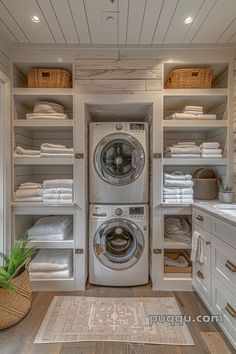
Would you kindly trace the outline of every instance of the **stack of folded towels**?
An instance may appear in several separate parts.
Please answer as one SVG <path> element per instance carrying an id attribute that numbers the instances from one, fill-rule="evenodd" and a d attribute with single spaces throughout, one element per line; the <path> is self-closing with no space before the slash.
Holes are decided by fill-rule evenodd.
<path id="1" fill-rule="evenodd" d="M 43 200 L 43 192 L 42 183 L 26 182 L 19 185 L 18 188 L 15 193 L 15 201 L 20 202 L 42 202 Z"/>
<path id="2" fill-rule="evenodd" d="M 67 238 L 70 238 L 73 233 L 73 216 L 65 216 L 59 215 L 57 216 L 49 216 L 43 217 L 37 220 L 35 224 L 28 230 L 28 237 L 30 240 L 43 241 L 58 241 L 63 240 Z"/>
<path id="3" fill-rule="evenodd" d="M 29 268 L 30 279 L 67 279 L 71 278 L 73 271 L 72 253 L 71 250 L 62 249 L 41 249 L 33 259 L 30 263 Z"/>
<path id="4" fill-rule="evenodd" d="M 56 103 L 44 101 L 39 101 L 34 104 L 34 108 L 33 113 L 30 113 L 26 114 L 26 119 L 68 119 L 68 117 L 65 113 L 64 111 L 64 107 Z"/>
<path id="5" fill-rule="evenodd" d="M 192 176 L 189 174 L 183 174 L 183 173 L 179 171 L 175 171 L 172 173 L 164 173 L 163 199 L 164 204 L 178 204 L 182 203 L 189 204 L 193 203 L 193 185 Z"/>
<path id="6" fill-rule="evenodd" d="M 184 268 L 189 266 L 189 263 L 186 258 L 182 255 L 180 255 L 176 258 L 175 259 L 167 256 L 166 254 L 164 258 L 165 267 L 173 267 Z"/>
<path id="7" fill-rule="evenodd" d="M 190 244 L 191 242 L 191 235 L 192 235 L 190 222 L 184 218 L 167 218 L 165 221 L 165 229 L 164 234 L 166 239 L 174 241 L 186 243 Z"/>
<path id="8" fill-rule="evenodd" d="M 64 157 L 73 157 L 73 148 L 68 148 L 64 145 L 53 144 L 47 143 L 43 143 L 40 148 L 40 150 L 31 150 L 25 149 L 19 146 L 16 147 L 14 157 Z"/>
<path id="9" fill-rule="evenodd" d="M 222 149 L 219 148 L 220 144 L 217 142 L 206 142 L 202 144 L 201 145 L 201 150 L 202 158 L 221 158 L 223 157 L 222 153 Z"/>
<path id="10" fill-rule="evenodd" d="M 47 180 L 43 182 L 43 201 L 49 203 L 72 203 L 73 201 L 73 179 L 57 179 L 53 180 Z"/>
<path id="11" fill-rule="evenodd" d="M 165 154 L 166 157 L 177 158 L 200 158 L 201 156 L 201 148 L 198 146 L 197 146 L 195 142 L 179 142 L 176 144 L 174 144 L 166 149 Z"/>
<path id="12" fill-rule="evenodd" d="M 204 114 L 202 106 L 185 106 L 182 111 L 181 113 L 175 113 L 167 117 L 166 119 L 206 119 L 210 119 L 212 120 L 217 118 L 215 114 Z"/>

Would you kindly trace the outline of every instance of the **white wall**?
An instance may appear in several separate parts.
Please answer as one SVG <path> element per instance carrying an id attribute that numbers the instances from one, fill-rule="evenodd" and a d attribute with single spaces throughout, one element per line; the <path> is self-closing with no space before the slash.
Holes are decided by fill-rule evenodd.
<path id="1" fill-rule="evenodd" d="M 9 77 L 10 77 L 11 71 L 11 63 L 10 54 L 10 50 L 6 43 L 0 38 L 0 71 L 1 71 L 6 75 Z"/>

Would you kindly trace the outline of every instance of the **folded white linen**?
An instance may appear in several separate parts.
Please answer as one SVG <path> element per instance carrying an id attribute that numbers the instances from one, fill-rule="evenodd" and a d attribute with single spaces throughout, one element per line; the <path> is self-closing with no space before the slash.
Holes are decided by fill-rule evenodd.
<path id="1" fill-rule="evenodd" d="M 172 146 L 180 146 L 184 145 L 185 147 L 185 145 L 190 146 L 195 146 L 196 144 L 196 142 L 190 142 L 186 141 L 188 142 L 176 142 L 178 143 Z"/>
<path id="2" fill-rule="evenodd" d="M 22 155 L 15 153 L 13 155 L 14 158 L 40 158 L 40 154 L 38 155 L 27 155 L 29 154 L 25 155 Z"/>
<path id="3" fill-rule="evenodd" d="M 61 105 L 60 104 L 48 101 L 36 101 L 34 105 L 34 113 L 64 113 L 64 107 Z"/>
<path id="4" fill-rule="evenodd" d="M 165 266 L 178 267 L 186 267 L 188 266 L 188 262 L 184 256 L 180 256 L 176 259 L 169 258 L 169 257 L 165 255 Z"/>
<path id="5" fill-rule="evenodd" d="M 218 149 L 220 145 L 219 142 L 205 142 L 201 144 L 201 148 L 204 149 Z"/>
<path id="6" fill-rule="evenodd" d="M 37 189 L 42 190 L 42 185 L 40 186 L 34 185 L 36 186 L 32 185 L 19 185 L 18 188 L 20 190 L 27 190 L 32 189 L 36 190 Z"/>
<path id="7" fill-rule="evenodd" d="M 216 115 L 217 114 L 203 114 L 199 115 L 201 114 L 195 116 L 197 117 L 195 118 L 200 119 L 204 119 L 215 120 L 217 118 Z"/>
<path id="8" fill-rule="evenodd" d="M 180 200 L 172 199 L 168 199 L 163 201 L 165 205 L 166 204 L 191 204 L 193 203 L 193 199 L 184 199 Z"/>
<path id="9" fill-rule="evenodd" d="M 73 153 L 45 153 L 41 152 L 40 157 L 45 158 L 55 157 L 56 158 L 72 158 L 74 156 Z"/>
<path id="10" fill-rule="evenodd" d="M 44 189 L 43 193 L 44 195 L 49 194 L 64 194 L 73 193 L 73 188 L 71 187 L 69 188 L 56 188 Z"/>
<path id="11" fill-rule="evenodd" d="M 185 153 L 187 154 L 181 153 L 166 153 L 166 157 L 171 158 L 169 157 L 174 158 L 200 158 L 201 156 L 201 154 L 189 154 Z"/>
<path id="12" fill-rule="evenodd" d="M 202 149 L 202 153 L 205 154 L 220 154 L 222 153 L 222 149 L 218 149 L 214 148 L 212 149 L 209 148 L 205 149 L 206 148 Z"/>
<path id="13" fill-rule="evenodd" d="M 59 215 L 55 216 L 50 216 L 42 217 L 36 221 L 34 225 L 28 230 L 28 236 L 31 237 L 37 235 L 61 234 L 63 234 L 68 226 L 72 225 L 73 220 L 73 216 L 68 216 Z"/>
<path id="14" fill-rule="evenodd" d="M 43 200 L 43 198 L 41 197 L 30 197 L 18 198 L 16 196 L 14 200 L 17 202 L 42 202 Z"/>
<path id="15" fill-rule="evenodd" d="M 183 194 L 185 195 L 178 194 L 180 195 L 176 194 L 169 194 L 163 196 L 165 197 L 162 197 L 166 200 L 167 199 L 184 199 L 182 198 L 188 199 L 192 199 L 193 197 L 193 193 L 188 193 L 190 194 Z"/>
<path id="16" fill-rule="evenodd" d="M 61 145 L 55 146 L 57 145 L 51 146 L 49 146 L 54 144 L 42 144 L 41 147 L 41 152 L 48 153 L 73 153 L 74 149 L 72 148 L 68 148 L 65 146 Z"/>
<path id="17" fill-rule="evenodd" d="M 69 193 L 65 194 L 43 194 L 43 198 L 44 200 L 51 199 L 73 199 L 73 195 L 72 193 Z"/>
<path id="18" fill-rule="evenodd" d="M 73 199 L 44 199 L 44 203 L 53 204 L 69 204 L 73 203 Z"/>
<path id="19" fill-rule="evenodd" d="M 203 107 L 201 106 L 186 106 L 183 108 L 183 112 L 188 111 L 201 111 L 202 112 L 203 111 Z"/>
<path id="20" fill-rule="evenodd" d="M 72 239 L 73 233 L 73 225 L 68 225 L 64 232 L 63 233 L 42 235 L 38 235 L 30 236 L 29 238 L 30 240 L 43 241 L 58 241 L 68 239 Z"/>
<path id="21" fill-rule="evenodd" d="M 54 271 L 50 272 L 49 271 L 41 272 L 29 272 L 30 278 L 31 280 L 48 279 L 67 279 L 71 278 L 72 274 L 72 270 L 71 269 L 67 269 L 67 270 L 58 271 Z"/>
<path id="22" fill-rule="evenodd" d="M 42 193 L 42 189 L 37 188 L 35 189 L 20 189 L 16 190 L 15 195 L 17 198 L 34 197 L 38 196 L 42 196 L 43 192 Z"/>
<path id="23" fill-rule="evenodd" d="M 57 149 L 64 149 L 68 148 L 64 145 L 56 144 L 47 143 L 43 143 L 42 145 L 41 143 L 41 151 L 42 149 L 42 148 Z"/>
<path id="24" fill-rule="evenodd" d="M 192 179 L 192 175 L 188 174 L 184 174 L 180 171 L 175 171 L 171 173 L 164 173 L 164 179 L 173 180 L 181 180 L 179 181 L 186 180 L 190 180 Z"/>
<path id="25" fill-rule="evenodd" d="M 32 272 L 53 271 L 58 271 L 72 269 L 72 254 L 71 250 L 62 249 L 40 249 L 39 251 L 29 264 L 29 271 Z"/>
<path id="26" fill-rule="evenodd" d="M 175 218 L 171 217 L 166 219 L 165 220 L 165 230 L 164 235 L 168 237 L 172 237 L 185 235 L 189 237 L 191 236 L 191 227 L 189 223 L 184 218 L 180 219 L 181 218 Z"/>
<path id="27" fill-rule="evenodd" d="M 216 119 L 216 115 L 214 114 L 198 114 L 180 113 L 175 113 L 168 117 L 167 118 L 172 119 L 207 119 L 212 120 Z"/>
<path id="28" fill-rule="evenodd" d="M 202 158 L 221 158 L 224 156 L 221 154 L 202 154 Z"/>
<path id="29" fill-rule="evenodd" d="M 167 150 L 168 152 L 175 153 L 188 153 L 190 154 L 199 153 L 201 152 L 201 148 L 198 146 L 193 146 L 191 147 L 168 147 Z"/>
<path id="30" fill-rule="evenodd" d="M 192 194 L 193 192 L 193 188 L 179 188 L 175 187 L 165 188 L 164 186 L 163 190 L 163 194 L 166 195 L 181 195 Z"/>
<path id="31" fill-rule="evenodd" d="M 203 111 L 195 110 L 186 110 L 182 113 L 189 114 L 202 115 L 203 113 Z"/>
<path id="32" fill-rule="evenodd" d="M 27 186 L 34 187 L 40 187 L 41 188 L 42 187 L 42 183 L 30 182 L 23 182 L 25 183 L 21 183 L 20 186 L 23 186 L 21 187 L 25 186 L 29 187 Z"/>
<path id="33" fill-rule="evenodd" d="M 166 179 L 164 182 L 164 187 L 170 187 L 168 186 L 175 187 L 192 187 L 193 185 L 193 181 L 191 180 L 174 180 Z"/>
<path id="34" fill-rule="evenodd" d="M 26 115 L 26 119 L 68 119 L 68 116 L 66 114 L 54 113 L 49 114 L 47 113 L 27 113 Z"/>
<path id="35" fill-rule="evenodd" d="M 51 188 L 60 188 L 58 187 L 64 188 L 73 187 L 73 179 L 54 179 L 52 180 L 45 180 L 43 183 L 43 187 L 44 189 Z"/>
<path id="36" fill-rule="evenodd" d="M 26 149 L 19 146 L 18 145 L 15 149 L 15 153 L 18 155 L 23 155 L 36 156 L 40 155 L 40 151 L 38 150 L 36 150 Z"/>

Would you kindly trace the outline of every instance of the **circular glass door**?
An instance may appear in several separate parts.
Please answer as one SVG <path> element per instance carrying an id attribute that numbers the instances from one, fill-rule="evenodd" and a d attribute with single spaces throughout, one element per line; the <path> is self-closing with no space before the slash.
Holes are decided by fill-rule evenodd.
<path id="1" fill-rule="evenodd" d="M 135 138 L 130 135 L 122 133 L 122 134 L 115 133 L 107 136 L 100 141 L 95 151 L 94 160 L 95 167 L 98 173 L 102 179 L 111 184 L 116 185 L 122 185 L 131 183 L 138 178 L 142 171 L 144 166 L 145 161 L 145 157 L 143 149 L 141 145 Z"/>
<path id="2" fill-rule="evenodd" d="M 140 258 L 142 254 L 144 246 L 144 239 L 141 230 L 133 223 L 123 219 L 113 219 L 104 223 L 98 230 L 94 238 L 94 251 L 99 260 L 106 266 L 112 269 L 126 269 L 134 265 Z"/>

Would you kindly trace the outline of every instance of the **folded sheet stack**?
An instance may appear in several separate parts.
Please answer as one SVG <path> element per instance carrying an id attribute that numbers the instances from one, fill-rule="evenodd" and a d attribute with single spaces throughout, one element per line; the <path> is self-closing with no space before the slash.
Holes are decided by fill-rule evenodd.
<path id="1" fill-rule="evenodd" d="M 52 144 L 49 143 L 45 143 L 41 145 L 41 151 L 40 156 L 43 157 L 73 157 L 73 148 L 68 148 L 64 145 Z"/>
<path id="2" fill-rule="evenodd" d="M 183 173 L 179 171 L 175 171 L 171 173 L 164 173 L 163 199 L 164 204 L 179 204 L 183 203 L 185 204 L 189 204 L 193 203 L 193 185 L 192 176 L 189 174 L 183 174 Z"/>
<path id="3" fill-rule="evenodd" d="M 164 234 L 166 239 L 173 241 L 181 242 L 190 244 L 191 242 L 191 226 L 189 221 L 184 218 L 167 218 L 165 221 L 165 229 Z"/>
<path id="4" fill-rule="evenodd" d="M 166 118 L 168 119 L 200 119 L 208 119 L 212 120 L 217 118 L 215 114 L 204 114 L 202 106 L 186 106 L 182 109 L 184 110 L 180 113 L 174 113 L 171 115 Z"/>
<path id="5" fill-rule="evenodd" d="M 43 200 L 43 192 L 42 183 L 26 182 L 19 185 L 15 193 L 15 201 L 20 202 L 42 202 Z"/>
<path id="6" fill-rule="evenodd" d="M 28 238 L 32 240 L 41 241 L 60 241 L 70 237 L 73 233 L 73 216 L 65 216 L 59 215 L 57 216 L 49 216 L 43 217 L 36 221 L 36 222 L 28 231 Z"/>
<path id="7" fill-rule="evenodd" d="M 222 149 L 219 148 L 219 146 L 220 146 L 218 142 L 206 142 L 201 145 L 201 149 L 202 157 L 205 158 L 221 158 L 223 157 L 222 153 Z"/>
<path id="8" fill-rule="evenodd" d="M 33 259 L 30 263 L 29 268 L 30 279 L 67 279 L 71 278 L 73 271 L 73 267 L 72 254 L 71 250 L 62 249 L 41 249 Z"/>
<path id="9" fill-rule="evenodd" d="M 36 150 L 26 149 L 22 147 L 18 146 L 15 149 L 14 157 L 40 157 L 40 150 Z"/>
<path id="10" fill-rule="evenodd" d="M 26 119 L 68 119 L 68 118 L 64 111 L 64 107 L 56 103 L 44 101 L 39 101 L 34 104 L 34 108 L 33 113 L 30 113 L 26 114 Z"/>
<path id="11" fill-rule="evenodd" d="M 184 256 L 181 255 L 174 259 L 165 255 L 165 257 L 164 262 L 166 267 L 174 267 L 183 268 L 188 267 L 189 264 L 187 260 Z"/>
<path id="12" fill-rule="evenodd" d="M 53 180 L 47 180 L 43 182 L 43 201 L 49 203 L 72 203 L 73 201 L 73 179 L 57 179 Z"/>
<path id="13" fill-rule="evenodd" d="M 166 149 L 165 154 L 166 157 L 177 158 L 200 158 L 201 156 L 201 148 L 198 146 L 197 146 L 195 142 L 179 142 L 176 144 L 174 144 Z"/>

